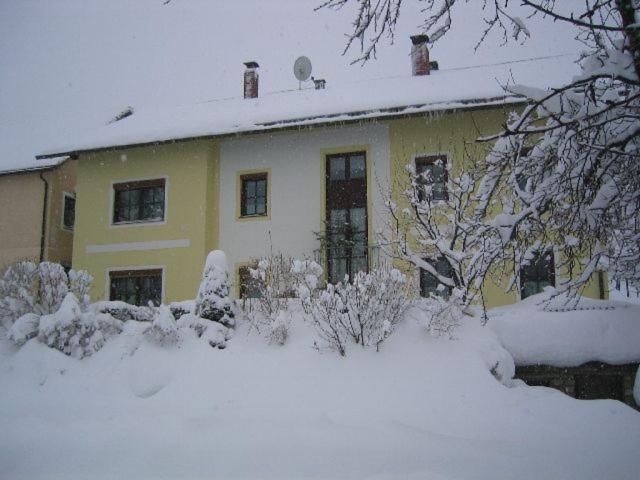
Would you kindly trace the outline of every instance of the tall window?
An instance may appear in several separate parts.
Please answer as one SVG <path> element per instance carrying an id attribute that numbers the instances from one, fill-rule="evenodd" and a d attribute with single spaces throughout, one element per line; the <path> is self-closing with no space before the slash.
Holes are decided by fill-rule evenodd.
<path id="1" fill-rule="evenodd" d="M 535 294 L 542 292 L 545 287 L 555 285 L 555 268 L 553 252 L 550 250 L 536 254 L 534 259 L 527 265 L 522 267 L 520 273 L 521 298 L 523 299 Z"/>
<path id="2" fill-rule="evenodd" d="M 422 297 L 428 297 L 432 294 L 442 296 L 445 298 L 449 297 L 451 293 L 451 287 L 445 285 L 440 282 L 436 276 L 424 269 L 420 269 L 420 292 Z M 448 261 L 443 257 L 441 257 L 436 260 L 424 259 L 434 267 L 438 274 L 444 277 L 451 278 L 453 277 L 453 271 Z"/>
<path id="3" fill-rule="evenodd" d="M 268 207 L 267 202 L 267 191 L 268 183 L 267 173 L 241 175 L 241 217 L 262 216 L 266 216 Z"/>
<path id="4" fill-rule="evenodd" d="M 418 183 L 424 185 L 425 188 L 421 188 L 418 192 L 418 197 L 420 201 L 426 200 L 426 187 L 431 186 L 431 200 L 445 200 L 448 198 L 446 185 L 447 181 L 447 173 L 446 169 L 447 159 L 446 155 L 442 154 L 440 155 L 434 155 L 417 157 L 415 166 Z"/>
<path id="5" fill-rule="evenodd" d="M 162 286 L 162 269 L 150 269 L 148 270 L 137 270 L 115 271 L 110 272 L 110 300 L 114 300 L 123 301 L 133 305 L 146 306 L 151 302 L 156 306 L 161 304 Z"/>
<path id="6" fill-rule="evenodd" d="M 148 180 L 113 184 L 114 192 L 114 200 L 113 223 L 149 222 L 160 221 L 164 220 L 165 212 L 165 179 Z"/>
<path id="7" fill-rule="evenodd" d="M 64 191 L 63 198 L 63 228 L 69 230 L 73 230 L 75 223 L 75 207 L 76 201 L 75 196 Z"/>
<path id="8" fill-rule="evenodd" d="M 331 283 L 343 282 L 346 274 L 351 278 L 359 271 L 368 270 L 368 225 L 366 171 L 366 159 L 365 152 L 355 152 L 346 154 L 330 155 L 326 157 L 326 213 L 328 276 Z"/>

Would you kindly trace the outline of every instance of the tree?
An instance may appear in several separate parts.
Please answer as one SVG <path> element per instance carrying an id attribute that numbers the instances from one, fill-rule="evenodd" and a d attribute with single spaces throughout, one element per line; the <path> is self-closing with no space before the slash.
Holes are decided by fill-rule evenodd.
<path id="1" fill-rule="evenodd" d="M 491 231 L 498 230 L 505 250 L 511 248 L 515 267 L 528 262 L 534 252 L 552 244 L 563 250 L 562 269 L 580 272 L 560 285 L 560 291 L 577 292 L 596 268 L 606 267 L 614 275 L 640 285 L 640 96 L 640 17 L 638 0 L 587 0 L 571 12 L 564 3 L 553 0 L 490 0 L 483 3 L 485 28 L 478 42 L 478 46 L 492 30 L 500 31 L 505 42 L 522 39 L 530 35 L 525 22 L 515 14 L 514 3 L 529 9 L 530 14 L 548 21 L 562 22 L 577 28 L 577 37 L 588 49 L 580 58 L 582 73 L 566 86 L 546 91 L 517 86 L 507 87 L 510 92 L 528 98 L 529 104 L 523 111 L 513 112 L 500 133 L 479 140 L 495 142 L 492 151 L 478 167 L 482 175 L 476 191 L 475 219 Z M 410 0 L 356 0 L 359 6 L 344 52 L 356 44 L 360 44 L 360 56 L 353 62 L 365 62 L 374 57 L 377 46 L 385 34 L 392 39 L 402 6 Z M 425 0 L 423 29 L 433 43 L 448 33 L 452 25 L 452 11 L 463 9 L 468 0 Z M 317 8 L 341 8 L 348 0 L 327 0 Z M 489 212 L 498 208 L 501 214 L 492 216 Z"/>

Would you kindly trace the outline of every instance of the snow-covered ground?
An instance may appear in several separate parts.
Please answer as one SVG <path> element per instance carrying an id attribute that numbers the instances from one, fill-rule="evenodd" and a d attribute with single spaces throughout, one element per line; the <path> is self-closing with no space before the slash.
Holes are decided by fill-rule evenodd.
<path id="1" fill-rule="evenodd" d="M 314 333 L 307 325 L 295 321 L 286 346 L 269 346 L 242 321 L 224 350 L 214 349 L 197 337 L 186 335 L 179 347 L 163 348 L 150 344 L 140 332 L 144 325 L 128 321 L 123 332 L 93 356 L 77 361 L 32 339 L 19 350 L 4 340 L 0 340 L 0 479 L 180 478 L 413 479 L 637 479 L 640 468 L 640 413 L 614 400 L 578 401 L 545 387 L 527 387 L 516 381 L 510 386 L 502 385 L 489 371 L 498 362 L 498 372 L 512 373 L 513 363 L 490 330 L 471 321 L 456 331 L 457 339 L 433 338 L 425 331 L 421 315 L 413 309 L 379 352 L 352 347 L 344 359 L 330 351 L 313 350 Z"/>

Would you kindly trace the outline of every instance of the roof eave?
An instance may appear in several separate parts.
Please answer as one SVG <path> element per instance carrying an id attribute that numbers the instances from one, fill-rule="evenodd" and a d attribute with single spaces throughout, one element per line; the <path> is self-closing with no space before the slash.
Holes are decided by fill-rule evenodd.
<path id="1" fill-rule="evenodd" d="M 443 103 L 447 104 L 456 103 L 456 107 L 446 108 L 438 108 L 438 104 L 422 104 L 363 111 L 339 113 L 314 117 L 260 123 L 255 125 L 259 128 L 216 134 L 209 134 L 136 143 L 122 144 L 100 147 L 41 154 L 34 157 L 38 160 L 48 159 L 61 156 L 76 157 L 82 153 L 93 153 L 151 146 L 205 139 L 221 138 L 242 135 L 249 135 L 268 132 L 292 130 L 304 128 L 314 128 L 338 124 L 349 124 L 361 121 L 374 121 L 382 118 L 386 120 L 419 116 L 432 112 L 449 112 L 461 110 L 473 110 L 526 103 L 527 99 L 521 96 L 508 95 L 481 99 L 461 100 Z"/>

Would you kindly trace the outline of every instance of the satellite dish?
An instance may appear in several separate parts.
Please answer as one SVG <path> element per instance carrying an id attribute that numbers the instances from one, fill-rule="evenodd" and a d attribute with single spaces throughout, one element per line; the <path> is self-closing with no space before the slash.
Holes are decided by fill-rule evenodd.
<path id="1" fill-rule="evenodd" d="M 299 56 L 295 61 L 293 69 L 295 77 L 301 82 L 308 80 L 310 76 L 312 71 L 312 67 L 311 62 L 308 57 L 304 56 Z"/>

